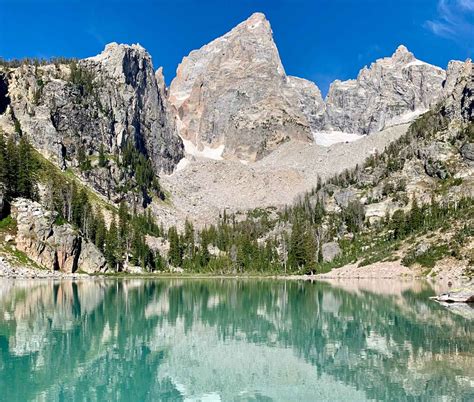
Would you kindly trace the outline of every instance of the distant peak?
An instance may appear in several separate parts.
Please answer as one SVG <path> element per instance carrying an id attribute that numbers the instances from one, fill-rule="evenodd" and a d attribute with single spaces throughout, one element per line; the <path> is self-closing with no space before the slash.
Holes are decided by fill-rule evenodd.
<path id="1" fill-rule="evenodd" d="M 259 12 L 257 12 L 253 14 L 241 24 L 239 25 L 244 26 L 248 29 L 252 30 L 258 27 L 263 27 L 267 29 L 271 28 L 270 27 L 270 24 L 266 17 L 263 13 Z"/>
<path id="2" fill-rule="evenodd" d="M 399 61 L 407 61 L 407 62 L 411 61 L 415 59 L 414 55 L 408 50 L 406 46 L 402 45 L 399 45 L 396 50 L 392 56 L 393 59 Z"/>
<path id="3" fill-rule="evenodd" d="M 396 50 L 395 53 L 395 54 L 410 53 L 406 46 L 402 45 L 399 45 Z"/>
<path id="4" fill-rule="evenodd" d="M 255 12 L 246 20 L 249 21 L 266 21 L 267 19 L 265 15 L 263 13 L 259 12 Z"/>

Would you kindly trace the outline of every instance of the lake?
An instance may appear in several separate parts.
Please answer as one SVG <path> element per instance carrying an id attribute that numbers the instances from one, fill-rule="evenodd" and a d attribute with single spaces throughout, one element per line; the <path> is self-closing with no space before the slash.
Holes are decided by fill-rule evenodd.
<path id="1" fill-rule="evenodd" d="M 134 401 L 179 400 L 223 401 L 406 400 L 474 400 L 474 321 L 469 318 L 470 310 L 447 310 L 428 298 L 436 293 L 429 283 L 386 281 L 349 281 L 336 283 L 260 280 L 215 279 L 111 280 L 92 280 L 51 282 L 0 280 L 0 401 L 109 400 Z"/>

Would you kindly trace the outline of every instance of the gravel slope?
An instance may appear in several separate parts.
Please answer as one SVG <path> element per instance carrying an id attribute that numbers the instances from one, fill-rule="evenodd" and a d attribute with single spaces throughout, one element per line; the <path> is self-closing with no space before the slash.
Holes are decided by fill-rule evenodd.
<path id="1" fill-rule="evenodd" d="M 189 163 L 185 164 L 184 168 L 168 176 L 162 176 L 161 182 L 165 189 L 171 193 L 171 204 L 155 204 L 153 207 L 165 226 L 180 224 L 187 217 L 200 226 L 213 222 L 224 209 L 231 211 L 242 211 L 259 207 L 280 206 L 293 202 L 297 195 L 310 189 L 316 184 L 318 175 L 325 178 L 361 163 L 375 150 L 381 151 L 391 142 L 405 133 L 409 125 L 405 124 L 387 129 L 379 133 L 367 136 L 355 142 L 335 144 L 329 147 L 293 141 L 282 145 L 275 151 L 258 162 L 246 164 L 237 161 L 201 159 L 189 156 Z"/>

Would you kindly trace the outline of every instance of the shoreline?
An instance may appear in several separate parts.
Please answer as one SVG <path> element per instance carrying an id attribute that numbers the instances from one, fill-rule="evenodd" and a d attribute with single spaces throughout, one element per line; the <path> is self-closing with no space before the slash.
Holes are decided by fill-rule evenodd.
<path id="1" fill-rule="evenodd" d="M 0 279 L 53 280 L 126 279 L 233 279 L 282 280 L 305 281 L 322 281 L 326 282 L 354 280 L 374 280 L 419 281 L 442 282 L 460 284 L 472 283 L 473 279 L 463 275 L 463 267 L 454 267 L 447 262 L 441 268 L 437 267 L 429 271 L 420 269 L 414 269 L 403 266 L 398 261 L 392 262 L 381 262 L 361 267 L 356 264 L 348 264 L 339 268 L 335 268 L 328 272 L 313 275 L 272 273 L 266 274 L 257 273 L 239 274 L 188 273 L 159 272 L 129 273 L 125 272 L 88 274 L 80 272 L 67 273 L 23 266 L 11 266 L 5 259 L 0 259 Z"/>

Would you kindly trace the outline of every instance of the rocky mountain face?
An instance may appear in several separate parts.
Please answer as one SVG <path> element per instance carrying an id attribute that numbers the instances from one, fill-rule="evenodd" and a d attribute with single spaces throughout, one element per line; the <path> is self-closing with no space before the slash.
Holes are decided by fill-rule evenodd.
<path id="1" fill-rule="evenodd" d="M 403 46 L 399 47 L 392 56 L 378 60 L 369 67 L 363 67 L 356 80 L 336 81 L 332 84 L 325 101 L 315 83 L 286 75 L 273 39 L 270 25 L 263 14 L 255 14 L 226 34 L 184 58 L 178 69 L 169 91 L 169 100 L 176 110 L 180 136 L 201 151 L 208 148 L 220 150 L 219 157 L 252 160 L 260 159 L 286 140 L 310 141 L 321 132 L 340 132 L 354 134 L 371 134 L 391 126 L 409 122 L 426 111 L 452 89 L 463 63 L 451 62 L 447 73 L 443 69 L 420 61 Z M 193 149 L 189 145 L 188 151 L 193 154 Z"/>
<path id="2" fill-rule="evenodd" d="M 169 101 L 176 109 L 180 136 L 202 150 L 206 147 L 215 148 L 223 146 L 223 156 L 229 158 L 256 160 L 277 147 L 281 143 L 291 139 L 309 142 L 312 141 L 311 129 L 303 111 L 295 101 L 299 88 L 307 88 L 314 93 L 318 92 L 316 88 L 296 81 L 294 85 L 289 84 L 272 36 L 270 25 L 263 14 L 254 14 L 247 20 L 236 27 L 224 36 L 189 54 L 178 67 L 176 78 L 172 81 L 169 91 Z"/>
<path id="3" fill-rule="evenodd" d="M 325 115 L 321 128 L 327 130 L 335 130 L 351 133 L 368 134 L 380 131 L 387 126 L 413 120 L 413 118 L 428 110 L 435 102 L 439 100 L 443 92 L 443 83 L 446 78 L 446 72 L 442 69 L 417 60 L 404 46 L 400 46 L 391 57 L 378 60 L 368 68 L 364 67 L 360 72 L 356 80 L 342 81 L 337 80 L 331 85 L 326 101 Z"/>
<path id="4" fill-rule="evenodd" d="M 177 134 L 174 120 L 170 115 L 162 81 L 156 79 L 150 55 L 139 45 L 120 45 L 112 43 L 98 56 L 74 62 L 45 65 L 32 65 L 24 64 L 16 68 L 5 68 L 3 74 L 8 86 L 9 104 L 0 118 L 0 126 L 7 132 L 14 128 L 26 134 L 35 148 L 62 167 L 77 166 L 86 158 L 91 162 L 93 169 L 88 169 L 86 180 L 102 193 L 114 197 L 125 184 L 126 178 L 118 165 L 123 149 L 129 144 L 139 152 L 149 158 L 156 173 L 171 173 L 183 154 L 182 142 Z M 95 169 L 100 150 L 109 157 L 108 167 Z"/>

